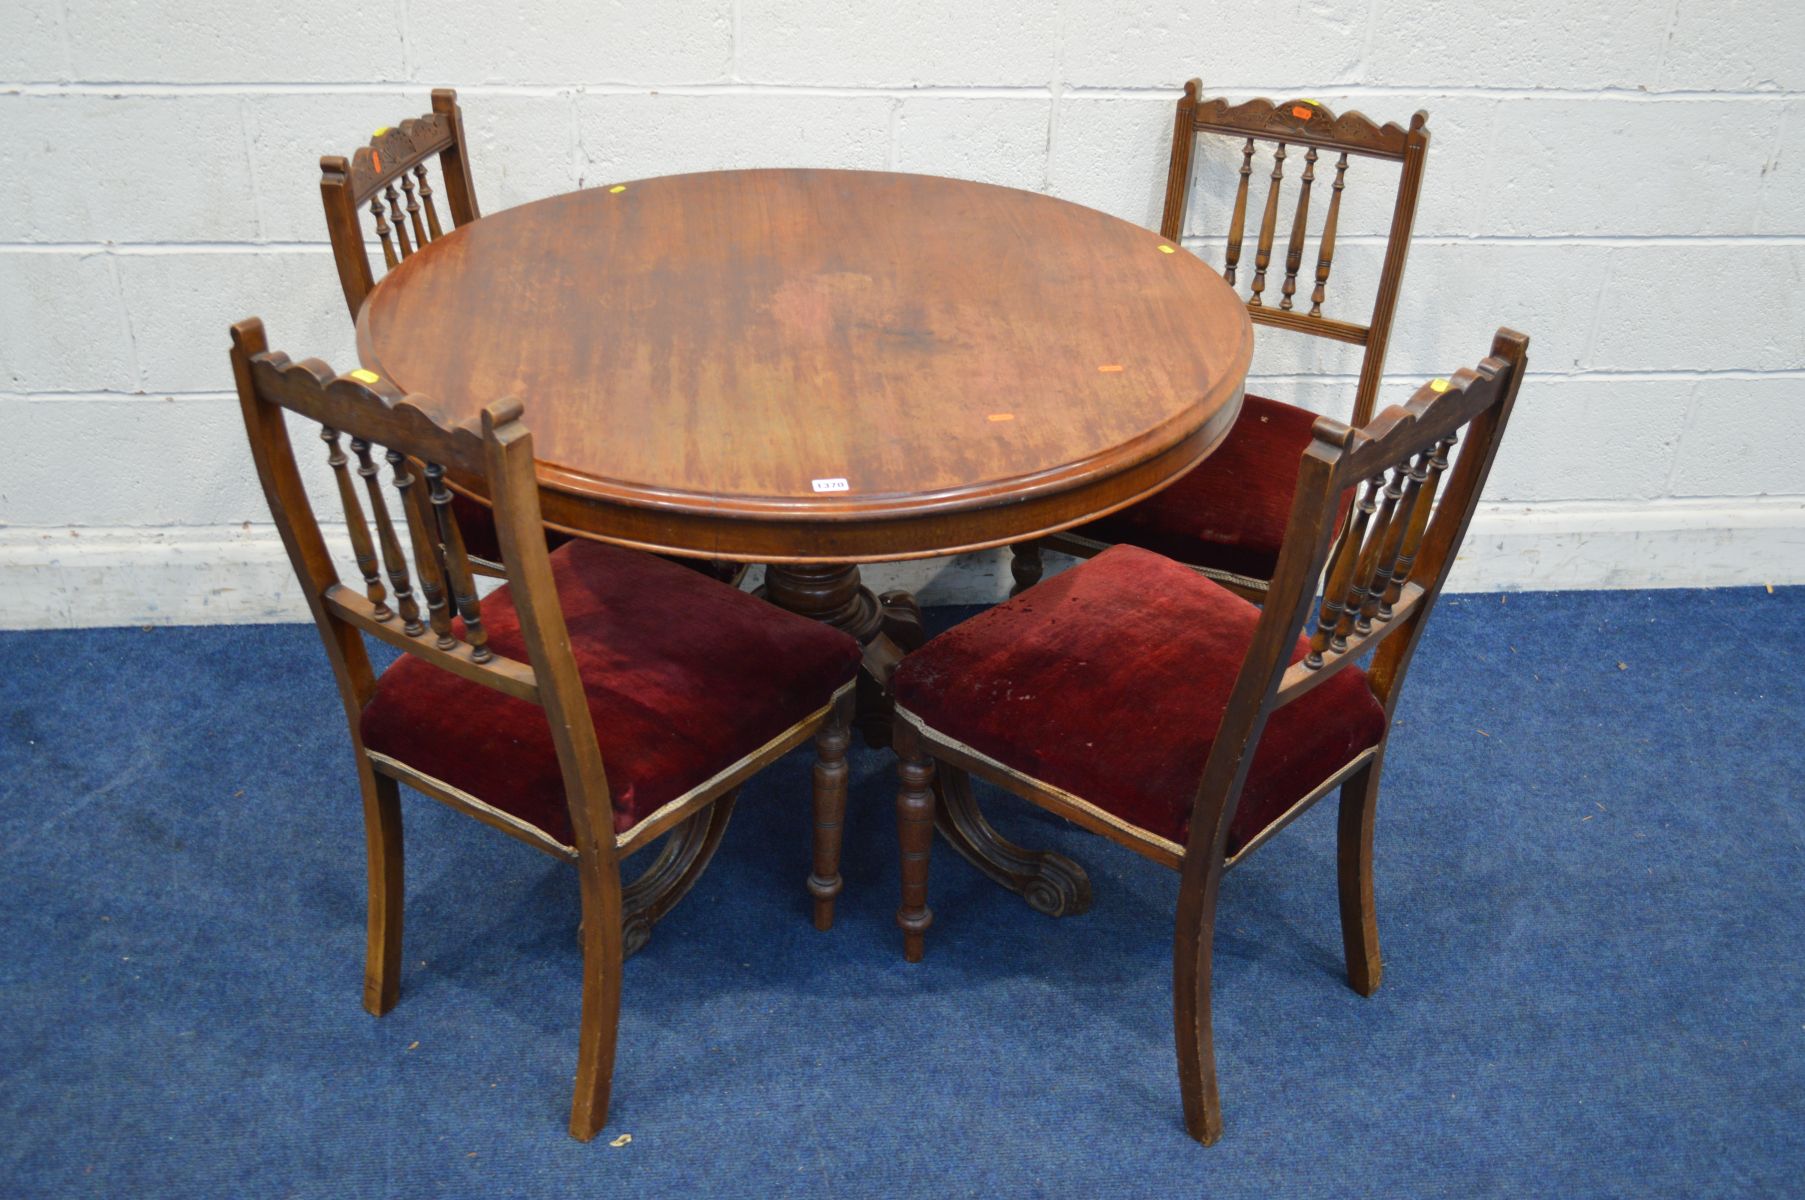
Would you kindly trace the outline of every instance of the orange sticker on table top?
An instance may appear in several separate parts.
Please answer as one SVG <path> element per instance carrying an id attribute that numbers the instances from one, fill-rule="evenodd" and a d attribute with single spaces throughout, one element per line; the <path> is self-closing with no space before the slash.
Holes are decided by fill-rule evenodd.
<path id="1" fill-rule="evenodd" d="M 349 377 L 361 383 L 368 385 L 380 382 L 381 377 L 376 373 L 362 368 L 349 372 Z"/>
<path id="2" fill-rule="evenodd" d="M 1429 385 L 1430 389 L 1438 394 L 1445 393 L 1450 387 L 1450 381 L 1445 378 L 1436 378 L 1431 381 Z"/>
<path id="3" fill-rule="evenodd" d="M 1122 373 L 1125 369 L 1123 364 L 1099 364 L 1098 369 L 1099 373 Z"/>
<path id="4" fill-rule="evenodd" d="M 993 423 L 1013 421 L 1016 418 L 1014 413 L 992 413 L 987 415 L 987 421 Z"/>

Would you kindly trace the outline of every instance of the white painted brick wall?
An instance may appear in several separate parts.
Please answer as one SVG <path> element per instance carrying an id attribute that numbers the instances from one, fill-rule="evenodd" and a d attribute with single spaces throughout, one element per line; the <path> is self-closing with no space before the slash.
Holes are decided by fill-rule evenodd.
<path id="1" fill-rule="evenodd" d="M 259 312 L 280 347 L 348 365 L 352 343 L 317 204 L 317 161 L 426 106 L 430 86 L 461 88 L 481 205 L 488 211 L 622 178 L 727 167 L 812 165 L 934 172 L 1050 192 L 1150 226 L 1158 221 L 1174 93 L 1193 74 L 1230 96 L 1303 95 L 1393 121 L 1428 108 L 1434 139 L 1390 365 L 1390 394 L 1476 358 L 1500 322 L 1534 335 L 1534 368 L 1461 569 L 1468 586 L 1598 586 L 1805 581 L 1805 460 L 1792 448 L 1805 417 L 1805 6 L 1794 0 L 1630 0 L 1610 5 L 1518 0 L 1475 6 L 1408 0 L 1297 0 L 1281 5 L 1206 4 L 1189 0 L 668 0 L 247 3 L 243 0 L 9 0 L 0 6 L 0 421 L 9 432 L 0 467 L 0 625 L 293 616 L 297 611 L 242 445 L 224 352 L 229 322 Z M 1263 331 L 1251 388 L 1345 416 L 1359 359 L 1345 347 Z M 1328 309 L 1371 288 L 1389 212 L 1383 165 L 1355 161 Z M 1215 261 L 1236 158 L 1203 153 L 1186 245 Z M 993 593 L 1001 575 L 994 555 L 945 570 L 912 566 L 896 577 L 946 599 Z"/>

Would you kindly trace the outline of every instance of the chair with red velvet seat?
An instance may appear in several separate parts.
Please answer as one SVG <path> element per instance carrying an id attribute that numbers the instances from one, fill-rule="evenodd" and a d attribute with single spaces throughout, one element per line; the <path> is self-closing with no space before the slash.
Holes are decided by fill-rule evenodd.
<path id="1" fill-rule="evenodd" d="M 814 738 L 814 918 L 822 930 L 832 923 L 847 775 L 848 725 L 861 649 L 851 637 L 657 557 L 588 541 L 548 550 L 543 534 L 532 444 L 517 400 L 493 403 L 477 422 L 444 428 L 369 371 L 336 378 L 325 364 L 269 352 L 260 321 L 234 326 L 232 360 L 255 466 L 337 676 L 362 788 L 370 881 L 364 1007 L 381 1016 L 398 999 L 403 895 L 400 782 L 578 867 L 582 912 L 583 991 L 577 1076 L 569 1131 L 586 1140 L 606 1123 L 624 958 L 695 881 L 719 842 L 739 787 L 768 762 Z M 297 465 L 284 416 L 290 412 L 318 423 L 362 586 L 341 583 Z M 445 475 L 449 469 L 484 480 L 493 498 L 508 583 L 479 601 Z M 663 850 L 641 878 L 623 888 L 620 861 L 667 835 Z M 365 635 L 405 652 L 378 677 L 371 668 Z M 393 494 L 385 498 L 382 463 L 388 463 Z"/>
<path id="2" fill-rule="evenodd" d="M 1340 786 L 1339 881 L 1342 930 L 1349 981 L 1360 994 L 1371 994 L 1381 978 L 1371 874 L 1372 833 L 1381 765 L 1404 674 L 1466 530 L 1508 419 L 1524 368 L 1527 338 L 1502 329 L 1479 367 L 1427 385 L 1359 430 L 1319 417 L 1300 460 L 1283 550 L 1262 609 L 1182 565 L 1137 547 L 1117 546 L 936 638 L 901 662 L 894 675 L 903 885 L 899 916 L 908 960 L 920 960 L 932 914 L 926 896 L 938 770 L 941 789 L 963 790 L 976 775 L 1182 873 L 1175 936 L 1174 1005 L 1181 1093 L 1190 1134 L 1209 1145 L 1222 1130 L 1209 1019 L 1212 934 L 1219 877 L 1318 800 Z M 1338 499 L 1350 488 L 1360 493 L 1345 527 Z"/>
<path id="3" fill-rule="evenodd" d="M 1371 418 L 1402 281 L 1429 139 L 1426 112 L 1415 113 L 1408 127 L 1376 125 L 1358 111 L 1337 116 L 1314 100 L 1229 102 L 1220 98 L 1200 99 L 1201 81 L 1191 80 L 1178 101 L 1161 234 L 1176 243 L 1184 233 L 1196 143 L 1201 134 L 1240 142 L 1238 182 L 1228 229 L 1224 277 L 1234 286 L 1239 273 L 1257 143 L 1275 143 L 1249 283 L 1248 311 L 1253 322 L 1363 347 L 1351 421 L 1358 428 Z M 1276 568 L 1296 480 L 1295 463 L 1312 439 L 1315 412 L 1250 393 L 1229 435 L 1208 460 L 1159 493 L 1086 525 L 1014 548 L 1012 566 L 1017 593 L 1042 578 L 1042 546 L 1086 558 L 1113 544 L 1132 544 L 1175 558 L 1257 603 Z M 1396 194 L 1372 308 L 1364 324 L 1323 316 L 1325 293 L 1331 273 L 1350 156 L 1398 163 Z M 1297 295 L 1319 154 L 1334 157 L 1327 206 L 1316 240 L 1317 252 L 1307 312 Z M 1278 285 L 1274 250 L 1288 147 L 1303 147 L 1304 160 Z M 1275 276 L 1276 304 L 1267 290 L 1269 266 Z"/>

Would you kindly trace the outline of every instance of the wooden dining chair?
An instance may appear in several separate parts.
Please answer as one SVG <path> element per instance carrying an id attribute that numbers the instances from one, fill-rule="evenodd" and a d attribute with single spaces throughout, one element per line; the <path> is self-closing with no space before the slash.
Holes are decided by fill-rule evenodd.
<path id="1" fill-rule="evenodd" d="M 461 110 L 454 89 L 433 89 L 431 112 L 376 129 L 367 143 L 350 156 L 322 156 L 320 193 L 340 284 L 353 321 L 377 280 L 371 264 L 370 234 L 379 242 L 384 270 L 392 269 L 447 231 L 476 221 L 480 215 L 471 173 Z M 476 573 L 498 577 L 504 574 L 493 516 L 488 508 L 454 490 L 451 503 L 467 540 L 466 547 Z M 435 165 L 442 191 L 435 191 L 429 165 Z M 446 211 L 442 219 L 437 203 L 441 197 Z M 564 539 L 553 533 L 554 546 Z"/>
<path id="2" fill-rule="evenodd" d="M 269 350 L 259 320 L 233 326 L 231 357 L 254 464 L 338 680 L 363 795 L 370 892 L 364 1006 L 380 1016 L 398 999 L 402 921 L 401 783 L 576 866 L 581 884 L 583 979 L 578 1065 L 569 1132 L 587 1140 L 606 1123 L 624 958 L 643 931 L 689 889 L 719 842 L 739 787 L 763 766 L 812 737 L 818 746 L 814 785 L 815 861 L 809 884 L 818 928 L 832 923 L 847 775 L 845 756 L 859 645 L 848 635 L 648 554 L 582 540 L 548 551 L 543 534 L 531 437 L 518 400 L 498 400 L 472 422 L 447 428 L 425 415 L 433 410 L 365 370 L 338 377 L 318 359 L 295 362 Z M 361 583 L 342 583 L 317 521 L 290 441 L 286 412 L 319 424 Z M 449 469 L 488 481 L 509 583 L 479 601 L 445 474 Z M 668 833 L 665 849 L 642 878 L 623 888 L 620 861 Z M 378 677 L 365 650 L 366 635 L 405 653 Z"/>
<path id="3" fill-rule="evenodd" d="M 926 898 L 938 769 L 941 788 L 964 797 L 972 773 L 1181 873 L 1174 941 L 1174 1009 L 1180 1085 L 1188 1131 L 1206 1145 L 1222 1132 L 1209 1014 L 1214 910 L 1221 876 L 1331 790 L 1340 787 L 1338 870 L 1342 932 L 1349 983 L 1364 996 L 1377 989 L 1381 971 L 1372 881 L 1372 838 L 1381 767 L 1404 675 L 1459 549 L 1506 425 L 1524 370 L 1528 338 L 1505 328 L 1477 368 L 1436 380 L 1359 430 L 1320 416 L 1300 457 L 1283 549 L 1262 609 L 1169 558 L 1120 545 L 945 633 L 902 661 L 894 675 L 903 899 L 897 915 L 908 960 L 918 961 L 933 917 Z M 1360 491 L 1350 524 L 1341 525 L 1338 500 L 1351 487 Z M 1326 562 L 1329 571 L 1320 606 L 1314 602 Z"/>
<path id="4" fill-rule="evenodd" d="M 1204 135 L 1240 143 L 1238 182 L 1227 232 L 1223 277 L 1233 287 L 1249 274 L 1247 308 L 1254 323 L 1359 346 L 1364 351 L 1350 419 L 1357 428 L 1371 419 L 1400 292 L 1429 140 L 1426 111 L 1415 112 L 1408 127 L 1377 125 L 1356 110 L 1340 115 L 1314 101 L 1200 99 L 1201 81 L 1193 79 L 1178 100 L 1161 233 L 1176 244 L 1184 233 L 1196 140 Z M 1208 459 L 1169 487 L 1133 505 L 1069 531 L 1013 548 L 1012 567 L 1016 594 L 1042 578 L 1042 547 L 1087 558 L 1116 543 L 1154 550 L 1192 567 L 1257 602 L 1277 566 L 1296 479 L 1294 464 L 1312 438 L 1315 412 L 1251 393 L 1227 438 Z M 1345 186 L 1365 174 L 1359 159 L 1398 163 L 1396 190 L 1385 250 L 1369 312 L 1356 322 L 1324 315 Z M 1258 147 L 1271 146 L 1271 172 L 1261 208 L 1251 274 L 1242 258 L 1252 184 Z M 1298 181 L 1279 282 L 1275 254 L 1288 162 Z M 1329 195 L 1316 239 L 1313 285 L 1304 261 L 1313 203 L 1321 205 L 1318 165 Z M 1309 289 L 1307 310 L 1299 287 Z"/>

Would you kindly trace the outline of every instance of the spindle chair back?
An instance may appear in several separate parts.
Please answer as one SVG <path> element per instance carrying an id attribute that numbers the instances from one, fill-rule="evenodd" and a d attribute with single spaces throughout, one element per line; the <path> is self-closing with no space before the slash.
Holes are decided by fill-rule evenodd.
<path id="1" fill-rule="evenodd" d="M 1231 102 L 1220 98 L 1201 98 L 1201 80 L 1188 81 L 1177 107 L 1161 229 L 1162 236 L 1176 243 L 1184 235 L 1197 139 L 1207 135 L 1240 143 L 1240 169 L 1226 239 L 1223 276 L 1233 286 L 1246 270 L 1243 254 L 1250 201 L 1260 206 L 1247 305 L 1252 321 L 1363 347 L 1363 356 L 1351 423 L 1362 426 L 1371 418 L 1402 283 L 1430 136 L 1425 111 L 1415 113 L 1407 129 L 1390 122 L 1380 127 L 1356 110 L 1341 115 L 1313 100 Z M 1363 158 L 1400 164 L 1384 256 L 1370 313 L 1359 321 L 1344 321 L 1322 314 L 1334 262 L 1344 192 L 1353 160 Z M 1283 278 L 1275 301 L 1270 291 L 1288 162 L 1300 146 L 1304 154 L 1282 259 Z M 1313 283 L 1304 268 L 1319 167 L 1333 172 L 1326 209 L 1317 233 Z M 1263 202 L 1253 181 L 1257 163 L 1262 174 L 1270 161 Z M 1297 293 L 1300 286 L 1310 287 L 1308 310 Z M 1260 146 L 1271 146 L 1269 158 L 1258 158 Z"/>
<path id="2" fill-rule="evenodd" d="M 480 425 L 440 426 L 427 412 L 430 402 L 400 393 L 369 370 L 337 375 L 319 359 L 296 362 L 268 348 L 261 322 L 251 319 L 234 326 L 232 359 L 257 473 L 333 662 L 355 740 L 360 736 L 358 718 L 374 694 L 374 675 L 361 635 L 368 635 L 452 673 L 544 708 L 557 738 L 579 848 L 612 855 L 613 839 L 607 784 L 576 665 L 571 657 L 541 527 L 532 444 L 518 400 L 500 400 L 484 410 Z M 531 662 L 499 656 L 489 647 L 472 570 L 445 480 L 446 469 L 486 480 L 495 500 L 497 525 L 505 546 L 520 552 L 506 567 Z M 296 460 L 284 411 L 317 423 L 362 587 L 342 583 Z M 547 849 L 512 823 L 501 828 Z"/>
<path id="3" fill-rule="evenodd" d="M 341 285 L 353 319 L 375 283 L 363 219 L 366 208 L 375 238 L 380 244 L 385 269 L 391 269 L 450 229 L 470 223 L 480 216 L 471 175 L 461 111 L 454 89 L 433 89 L 432 112 L 375 130 L 368 144 L 357 149 L 351 157 L 329 156 L 321 158 L 321 194 Z M 441 217 L 427 164 L 436 158 L 449 227 Z"/>

